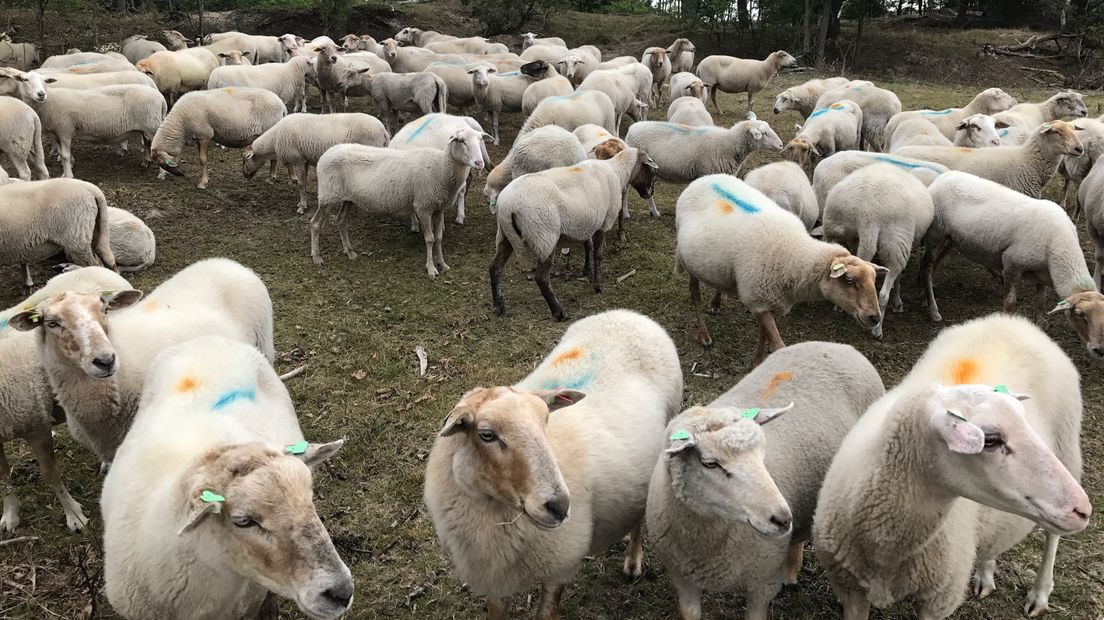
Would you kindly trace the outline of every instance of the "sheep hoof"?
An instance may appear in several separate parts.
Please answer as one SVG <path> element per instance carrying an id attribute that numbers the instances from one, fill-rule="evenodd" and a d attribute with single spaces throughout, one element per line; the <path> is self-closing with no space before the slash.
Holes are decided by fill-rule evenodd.
<path id="1" fill-rule="evenodd" d="M 358 256 L 356 252 L 350 249 L 351 250 L 349 250 L 345 252 L 347 257 L 350 261 L 355 260 Z"/>
<path id="2" fill-rule="evenodd" d="M 274 177 L 268 177 L 265 182 L 270 185 L 274 185 L 276 183 L 277 179 Z"/>
<path id="3" fill-rule="evenodd" d="M 1048 604 L 1049 594 L 1044 592 L 1040 592 L 1033 588 L 1029 594 L 1023 608 L 1024 613 L 1029 617 L 1036 617 L 1040 616 L 1048 611 Z"/>
<path id="4" fill-rule="evenodd" d="M 459 225 L 463 225 L 464 223 L 464 218 L 458 216 L 455 220 L 455 223 Z"/>
<path id="5" fill-rule="evenodd" d="M 903 303 L 896 303 L 898 304 L 894 304 L 891 308 L 891 312 L 894 313 L 903 313 L 904 311 L 904 307 Z"/>
<path id="6" fill-rule="evenodd" d="M 714 316 L 718 315 L 722 312 L 720 307 L 710 307 L 705 310 L 706 314 Z"/>
<path id="7" fill-rule="evenodd" d="M 629 581 L 634 581 L 640 578 L 643 573 L 641 562 L 636 558 L 625 558 L 623 568 L 623 573 Z"/>
<path id="8" fill-rule="evenodd" d="M 19 511 L 20 504 L 18 499 L 13 496 L 10 496 L 4 500 L 4 511 L 2 517 L 0 517 L 0 531 L 13 532 L 18 526 L 20 522 Z"/>
<path id="9" fill-rule="evenodd" d="M 500 305 L 495 305 L 494 310 L 497 316 L 502 317 L 506 316 L 506 307 L 504 303 Z"/>
<path id="10" fill-rule="evenodd" d="M 937 312 L 930 312 L 929 317 L 931 322 L 936 323 L 940 323 L 942 320 L 941 313 Z"/>
<path id="11" fill-rule="evenodd" d="M 296 212 L 301 215 L 305 213 L 306 209 L 306 205 L 299 205 Z"/>
<path id="12" fill-rule="evenodd" d="M 75 532 L 82 531 L 87 524 L 89 520 L 83 513 L 82 509 L 78 504 L 73 506 L 73 512 L 66 511 L 66 521 L 67 527 L 70 531 Z"/>
<path id="13" fill-rule="evenodd" d="M 558 322 L 562 322 L 567 320 L 567 315 L 560 309 L 553 312 L 553 318 Z"/>
<path id="14" fill-rule="evenodd" d="M 603 294 L 603 287 L 599 285 L 593 286 L 595 294 L 599 295 Z"/>
<path id="15" fill-rule="evenodd" d="M 198 189 L 206 189 L 207 187 L 207 183 L 205 182 L 200 182 L 197 186 Z"/>
<path id="16" fill-rule="evenodd" d="M 315 265 L 319 265 L 319 266 L 323 264 L 323 259 L 318 255 L 312 255 L 312 261 L 313 261 Z"/>
<path id="17" fill-rule="evenodd" d="M 430 279 L 435 279 L 439 274 L 438 270 L 432 265 L 427 265 L 427 274 Z"/>

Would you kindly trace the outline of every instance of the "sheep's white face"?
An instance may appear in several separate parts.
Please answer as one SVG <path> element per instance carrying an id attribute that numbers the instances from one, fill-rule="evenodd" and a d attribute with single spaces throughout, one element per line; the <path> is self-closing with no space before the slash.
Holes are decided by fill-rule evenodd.
<path id="1" fill-rule="evenodd" d="M 779 409 L 740 409 L 725 407 L 694 407 L 675 418 L 668 426 L 664 455 L 673 493 L 676 499 L 694 512 L 708 518 L 722 521 L 748 524 L 763 536 L 778 537 L 790 534 L 792 527 L 792 514 L 787 502 L 778 489 L 764 463 L 766 440 L 761 426 L 793 407 Z"/>
<path id="2" fill-rule="evenodd" d="M 788 67 L 797 63 L 796 59 L 792 55 L 785 51 L 780 50 L 773 53 L 777 60 L 779 67 Z"/>
<path id="3" fill-rule="evenodd" d="M 392 64 L 397 60 L 399 43 L 393 39 L 388 39 L 382 42 L 383 54 L 383 59 Z"/>
<path id="4" fill-rule="evenodd" d="M 325 43 L 319 47 L 317 57 L 319 63 L 335 64 L 338 60 L 337 49 L 335 45 L 331 43 Z"/>
<path id="5" fill-rule="evenodd" d="M 279 36 L 279 40 L 282 48 L 287 52 L 300 47 L 296 37 L 290 33 Z"/>
<path id="6" fill-rule="evenodd" d="M 793 97 L 789 91 L 784 91 L 778 95 L 777 95 L 773 110 L 774 114 L 779 114 L 792 108 L 794 103 Z"/>
<path id="7" fill-rule="evenodd" d="M 531 32 L 527 32 L 522 35 L 522 45 L 523 49 L 530 47 L 534 42 L 537 36 L 536 33 Z"/>
<path id="8" fill-rule="evenodd" d="M 422 31 L 419 29 L 411 27 L 406 27 L 397 33 L 394 38 L 397 42 L 409 45 L 413 45 L 415 42 L 418 36 Z"/>
<path id="9" fill-rule="evenodd" d="M 556 64 L 557 69 L 560 74 L 570 79 L 573 79 L 576 73 L 578 65 L 586 64 L 584 60 L 575 54 L 568 54 L 559 60 Z"/>
<path id="10" fill-rule="evenodd" d="M 1079 93 L 1072 91 L 1066 91 L 1057 96 L 1057 112 L 1059 117 L 1072 116 L 1078 118 L 1082 118 L 1087 116 L 1087 108 L 1084 103 L 1083 96 Z"/>
<path id="11" fill-rule="evenodd" d="M 247 65 L 251 64 L 250 59 L 251 52 L 247 51 L 229 50 L 229 51 L 217 53 L 220 60 L 220 65 L 226 66 L 231 65 Z"/>
<path id="12" fill-rule="evenodd" d="M 1077 135 L 1075 126 L 1070 123 L 1062 121 L 1052 121 L 1039 127 L 1038 132 L 1044 142 L 1044 148 L 1055 154 L 1079 157 L 1084 153 L 1084 147 Z"/>
<path id="13" fill-rule="evenodd" d="M 478 66 L 467 71 L 467 73 L 471 74 L 473 85 L 477 88 L 486 88 L 489 84 L 489 74 L 498 72 L 495 68 L 487 66 Z"/>
<path id="14" fill-rule="evenodd" d="M 737 126 L 745 130 L 751 138 L 756 148 L 759 149 L 779 151 L 783 148 L 784 144 L 766 121 L 749 120 L 737 123 Z"/>
<path id="15" fill-rule="evenodd" d="M 559 527 L 569 518 L 570 495 L 557 462 L 547 442 L 546 427 L 550 411 L 576 403 L 585 396 L 582 392 L 567 391 L 532 393 L 518 391 L 508 387 L 475 388 L 464 395 L 445 420 L 438 442 L 449 441 L 455 445 L 451 466 L 453 473 L 461 487 L 474 495 L 491 498 L 524 515 L 537 526 L 547 529 Z"/>
<path id="16" fill-rule="evenodd" d="M 18 84 L 18 88 L 19 96 L 24 100 L 30 102 L 36 102 L 40 103 L 46 101 L 47 97 L 47 84 L 51 84 L 57 81 L 55 78 L 45 76 L 35 72 L 29 72 L 27 73 L 15 74 L 8 78 L 6 74 L 0 74 L 0 79 L 14 79 Z"/>
<path id="17" fill-rule="evenodd" d="M 487 162 L 484 156 L 485 151 L 484 140 L 493 139 L 490 135 L 471 128 L 464 128 L 457 131 L 452 137 L 449 144 L 454 158 L 465 163 L 474 170 L 481 170 L 486 167 Z"/>
<path id="18" fill-rule="evenodd" d="M 348 89 L 360 87 L 365 84 L 370 82 L 372 78 L 370 74 L 370 68 L 359 69 L 354 67 L 347 67 L 338 78 L 338 85 L 343 91 Z"/>
<path id="19" fill-rule="evenodd" d="M 1017 386 L 956 385 L 938 387 L 928 394 L 915 395 L 932 431 L 929 439 L 930 453 L 944 456 L 938 461 L 941 476 L 953 490 L 964 497 L 993 508 L 1018 515 L 1036 522 L 1049 531 L 1064 535 L 1079 532 L 1087 526 L 1091 512 L 1089 499 L 1083 489 L 1035 430 L 1028 424 L 1022 400 L 1029 397 L 1006 391 Z M 1045 416 L 1046 403 L 1041 403 L 1041 415 Z"/>
<path id="20" fill-rule="evenodd" d="M 1064 312 L 1081 341 L 1092 358 L 1098 361 L 1104 361 L 1104 295 L 1092 290 L 1072 294 L 1060 302 L 1051 313 Z M 1086 282 L 1085 285 L 1092 285 L 1092 282 Z"/>
<path id="21" fill-rule="evenodd" d="M 820 282 L 820 291 L 825 298 L 853 317 L 864 327 L 872 330 L 881 324 L 881 311 L 876 284 L 876 275 L 888 273 L 888 269 L 863 260 L 849 254 L 833 257 L 828 267 L 828 273 Z"/>
<path id="22" fill-rule="evenodd" d="M 997 121 L 991 116 L 983 114 L 977 114 L 966 118 L 956 126 L 956 131 L 965 132 L 967 140 L 967 146 L 979 148 L 993 146 L 1000 146 L 1001 140 L 998 130 L 1009 126 L 1005 123 Z"/>
<path id="23" fill-rule="evenodd" d="M 341 43 L 341 47 L 346 50 L 352 50 L 359 49 L 360 40 L 358 36 L 354 34 L 349 34 L 342 38 Z"/>

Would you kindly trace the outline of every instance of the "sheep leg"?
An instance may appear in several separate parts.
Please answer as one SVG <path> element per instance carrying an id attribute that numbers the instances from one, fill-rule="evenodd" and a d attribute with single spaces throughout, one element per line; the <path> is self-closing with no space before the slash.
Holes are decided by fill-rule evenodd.
<path id="1" fill-rule="evenodd" d="M 591 238 L 583 242 L 584 256 L 584 264 L 580 276 L 588 278 L 593 284 L 592 270 L 593 242 Z"/>
<path id="2" fill-rule="evenodd" d="M 0 531 L 14 531 L 20 523 L 19 513 L 20 503 L 10 479 L 11 469 L 6 457 L 2 443 L 0 443 L 0 486 L 3 490 L 3 512 L 0 518 Z"/>
<path id="3" fill-rule="evenodd" d="M 643 538 L 640 523 L 630 533 L 626 548 L 626 552 L 623 567 L 623 574 L 631 580 L 639 578 L 642 574 L 643 558 Z"/>
<path id="4" fill-rule="evenodd" d="M 62 176 L 66 178 L 73 178 L 71 146 L 71 141 L 69 138 L 59 137 L 59 151 L 63 168 L 63 172 Z"/>
<path id="5" fill-rule="evenodd" d="M 723 294 L 720 290 L 716 290 L 710 304 L 710 307 L 705 311 L 711 315 L 718 315 L 721 310 L 723 299 Z"/>
<path id="6" fill-rule="evenodd" d="M 903 312 L 903 303 L 900 294 L 901 282 L 900 277 L 901 273 L 898 273 L 894 281 L 891 291 L 891 295 L 890 308 L 892 312 L 897 313 Z"/>
<path id="7" fill-rule="evenodd" d="M 882 314 L 884 315 L 889 304 L 890 298 L 894 290 L 897 286 L 898 279 L 901 275 L 899 271 L 891 270 L 885 277 L 881 288 L 879 292 L 879 303 L 882 310 Z M 899 293 L 898 292 L 894 309 L 894 312 L 901 312 Z"/>
<path id="8" fill-rule="evenodd" d="M 414 212 L 421 226 L 423 239 L 426 247 L 426 265 L 427 275 L 432 279 L 436 278 L 439 273 L 434 260 L 434 228 L 433 224 L 434 214 L 431 212 L 426 212 L 415 207 Z"/>
<path id="9" fill-rule="evenodd" d="M 751 91 L 747 91 L 747 111 L 752 113 L 753 107 L 753 99 L 754 95 Z"/>
<path id="10" fill-rule="evenodd" d="M 710 348 L 713 344 L 711 336 L 705 322 L 702 310 L 701 297 L 701 288 L 700 281 L 691 275 L 689 285 L 691 301 L 694 308 L 698 324 L 698 338 L 703 347 Z"/>
<path id="11" fill-rule="evenodd" d="M 304 214 L 307 207 L 307 181 L 309 174 L 309 164 L 303 163 L 293 170 L 289 168 L 289 175 L 294 177 L 298 183 L 300 198 L 297 207 L 297 214 Z"/>
<path id="12" fill-rule="evenodd" d="M 769 310 L 758 314 L 757 319 L 759 326 L 759 341 L 755 357 L 752 365 L 757 366 L 765 359 L 764 352 L 764 344 L 768 345 L 770 354 L 786 346 L 781 338 L 773 315 Z"/>
<path id="13" fill-rule="evenodd" d="M 792 540 L 789 546 L 784 567 L 784 583 L 793 585 L 797 583 L 803 563 L 804 540 Z"/>
<path id="14" fill-rule="evenodd" d="M 833 585 L 833 589 L 836 590 L 837 597 L 842 604 L 844 611 L 844 620 L 868 620 L 870 609 L 870 603 L 862 592 L 848 591 L 842 591 Z"/>
<path id="15" fill-rule="evenodd" d="M 200 189 L 206 189 L 208 182 L 208 154 L 210 143 L 209 139 L 200 138 L 197 143 L 198 157 L 201 170 L 201 174 L 199 182 L 197 186 Z"/>
<path id="16" fill-rule="evenodd" d="M 489 269 L 492 298 L 492 304 L 495 311 L 499 316 L 505 316 L 506 309 L 501 290 L 501 278 L 502 270 L 505 264 L 509 259 L 513 251 L 510 241 L 499 231 L 497 242 L 495 255 Z"/>
<path id="17" fill-rule="evenodd" d="M 459 190 L 455 201 L 457 212 L 455 223 L 463 226 L 465 218 L 465 202 L 468 183 L 466 180 Z"/>
<path id="18" fill-rule="evenodd" d="M 450 270 L 450 268 L 445 262 L 443 255 L 443 243 L 445 212 L 443 209 L 433 212 L 433 239 L 434 261 L 437 267 L 442 273 Z"/>
<path id="19" fill-rule="evenodd" d="M 84 515 L 81 505 L 72 498 L 61 480 L 54 454 L 54 445 L 51 433 L 47 431 L 40 437 L 28 438 L 28 442 L 38 462 L 42 478 L 46 484 L 54 493 L 62 507 L 65 514 L 67 527 L 71 531 L 80 531 L 88 524 L 88 518 Z"/>
<path id="20" fill-rule="evenodd" d="M 550 584 L 542 583 L 542 593 L 539 608 L 536 616 L 537 620 L 560 620 L 560 603 L 563 594 L 566 588 L 566 584 Z"/>
<path id="21" fill-rule="evenodd" d="M 1024 606 L 1024 613 L 1030 617 L 1036 617 L 1045 613 L 1048 609 L 1049 596 L 1053 589 L 1053 572 L 1058 544 L 1061 536 L 1049 533 L 1046 536 L 1046 544 L 1042 562 L 1038 568 L 1035 582 L 1028 596 Z"/>
<path id="22" fill-rule="evenodd" d="M 777 595 L 781 590 L 782 584 L 778 582 L 764 584 L 757 584 L 748 588 L 747 596 L 745 620 L 769 620 L 769 607 L 770 603 Z"/>
<path id="23" fill-rule="evenodd" d="M 996 564 L 994 559 L 986 559 L 978 558 L 975 568 L 975 572 L 972 581 L 972 593 L 979 599 L 984 599 L 993 593 L 996 589 L 994 576 Z"/>
<path id="24" fill-rule="evenodd" d="M 1104 236 L 1097 232 L 1093 226 L 1087 226 L 1088 232 L 1093 244 L 1094 267 L 1093 272 L 1093 280 L 1097 291 L 1101 291 L 1101 280 L 1104 275 Z"/>
<path id="25" fill-rule="evenodd" d="M 1049 295 L 1050 287 L 1041 282 L 1037 282 L 1035 290 L 1035 297 L 1033 306 L 1034 310 L 1034 320 L 1036 324 L 1041 326 L 1045 320 L 1046 312 L 1046 303 Z"/>
<path id="26" fill-rule="evenodd" d="M 1022 277 L 1021 273 L 1012 271 L 1006 268 L 1004 272 L 1004 279 L 1007 285 L 1008 289 L 1006 296 L 1003 303 L 1003 311 L 1010 314 L 1015 314 L 1017 306 L 1017 294 L 1019 285 Z"/>
<path id="27" fill-rule="evenodd" d="M 499 131 L 499 121 L 500 111 L 492 109 L 489 113 L 491 117 L 491 122 L 493 130 L 493 143 L 496 147 L 500 144 Z"/>
<path id="28" fill-rule="evenodd" d="M 34 287 L 34 283 L 31 274 L 30 270 L 29 263 L 23 263 L 22 267 L 24 274 L 24 285 L 27 289 L 28 295 L 33 292 Z"/>
<path id="29" fill-rule="evenodd" d="M 311 239 L 310 243 L 312 260 L 317 265 L 324 263 L 319 250 L 319 239 L 320 233 L 330 212 L 329 206 L 319 203 L 310 221 L 310 231 Z"/>
<path id="30" fill-rule="evenodd" d="M 671 576 L 677 591 L 678 603 L 681 620 L 700 620 L 701 616 L 701 588 L 695 584 L 690 583 L 674 576 Z"/>
<path id="31" fill-rule="evenodd" d="M 605 233 L 600 230 L 593 235 L 593 246 L 592 277 L 591 281 L 596 294 L 601 294 L 603 291 L 602 274 L 601 270 L 603 258 L 603 253 Z"/>
<path id="32" fill-rule="evenodd" d="M 487 609 L 487 620 L 507 620 L 508 616 L 506 610 L 506 605 L 504 599 L 492 598 L 488 598 L 486 603 Z"/>
<path id="33" fill-rule="evenodd" d="M 18 178 L 24 181 L 31 181 L 31 170 L 28 164 L 28 159 L 24 157 L 18 156 L 14 153 L 7 153 L 9 160 L 15 169 Z"/>
<path id="34" fill-rule="evenodd" d="M 555 255 L 555 251 L 551 255 L 539 261 L 534 275 L 534 279 L 551 312 L 552 316 L 558 321 L 564 321 L 567 317 L 554 294 L 550 286 L 549 276 Z"/>
<path id="35" fill-rule="evenodd" d="M 276 168 L 277 162 L 275 158 L 269 161 L 270 166 L 269 177 L 266 181 L 270 184 L 274 184 L 277 180 L 276 175 Z"/>
<path id="36" fill-rule="evenodd" d="M 357 253 L 353 250 L 349 236 L 348 229 L 349 216 L 354 204 L 349 201 L 343 202 L 337 220 L 337 226 L 344 252 L 350 261 L 357 259 Z M 426 231 L 432 231 L 431 227 L 427 226 Z"/>
<path id="37" fill-rule="evenodd" d="M 937 241 L 928 240 L 920 266 L 920 281 L 925 290 L 929 317 L 932 322 L 941 322 L 942 318 L 934 295 L 933 280 L 935 269 L 952 248 L 953 244 L 948 238 Z"/>
<path id="38" fill-rule="evenodd" d="M 710 94 L 710 98 L 714 106 L 717 115 L 721 115 L 722 113 L 717 100 L 717 88 L 715 84 L 709 88 Z"/>

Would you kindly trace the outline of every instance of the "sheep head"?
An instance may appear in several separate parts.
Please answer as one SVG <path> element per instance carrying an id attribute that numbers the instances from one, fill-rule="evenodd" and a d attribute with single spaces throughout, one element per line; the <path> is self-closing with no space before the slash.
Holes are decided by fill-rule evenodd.
<path id="1" fill-rule="evenodd" d="M 337 453 L 343 440 L 325 444 L 300 443 L 281 449 L 259 443 L 221 444 L 197 456 L 195 463 L 179 482 L 179 507 L 178 536 L 190 538 L 203 562 L 226 566 L 236 573 L 279 595 L 295 601 L 301 610 L 311 618 L 335 618 L 348 611 L 354 589 L 350 571 L 340 558 L 313 504 L 311 468 Z"/>
<path id="2" fill-rule="evenodd" d="M 578 66 L 587 63 L 584 59 L 575 54 L 571 53 L 565 56 L 556 62 L 556 67 L 560 75 L 562 75 L 570 79 L 574 78 Z"/>
<path id="3" fill-rule="evenodd" d="M 778 94 L 773 109 L 773 114 L 779 114 L 794 107 L 795 101 L 793 95 L 787 90 Z"/>
<path id="4" fill-rule="evenodd" d="M 792 409 L 793 403 L 783 408 L 738 408 L 722 406 L 694 407 L 674 418 L 667 426 L 664 459 L 674 498 L 699 515 L 732 523 L 747 523 L 763 536 L 774 538 L 789 535 L 792 528 L 792 512 L 764 464 L 766 438 L 761 426 Z"/>
<path id="5" fill-rule="evenodd" d="M 796 58 L 784 50 L 779 50 L 774 52 L 770 55 L 768 60 L 778 69 L 791 66 L 797 63 Z"/>
<path id="6" fill-rule="evenodd" d="M 813 161 L 820 158 L 821 155 L 815 144 L 806 136 L 799 135 L 792 140 L 786 145 L 784 150 L 786 154 L 793 161 L 804 168 L 811 166 Z"/>
<path id="7" fill-rule="evenodd" d="M 985 102 L 982 106 L 984 113 L 993 114 L 1007 110 L 1017 104 L 1017 100 L 1000 88 L 991 88 L 983 91 L 976 96 L 974 100 L 979 100 Z"/>
<path id="8" fill-rule="evenodd" d="M 467 73 L 472 75 L 472 82 L 474 87 L 480 89 L 487 88 L 489 84 L 489 73 L 497 73 L 497 70 L 493 67 L 486 65 L 479 65 L 468 70 Z"/>
<path id="9" fill-rule="evenodd" d="M 518 511 L 539 527 L 549 529 L 559 527 L 569 518 L 570 494 L 545 435 L 550 412 L 575 404 L 584 398 L 586 394 L 571 390 L 527 392 L 507 387 L 475 388 L 466 393 L 447 416 L 440 432 L 438 442 L 452 444 L 453 473 L 459 478 L 460 487 L 503 504 L 505 508 Z"/>
<path id="10" fill-rule="evenodd" d="M 881 314 L 876 283 L 877 274 L 886 274 L 889 270 L 851 255 L 843 247 L 835 246 L 841 253 L 831 257 L 821 268 L 819 286 L 820 292 L 825 298 L 856 319 L 864 327 L 874 331 L 881 323 Z"/>
<path id="11" fill-rule="evenodd" d="M 345 50 L 350 50 L 359 49 L 360 44 L 360 40 L 358 36 L 354 34 L 347 34 L 341 40 L 341 47 Z"/>
<path id="12" fill-rule="evenodd" d="M 248 179 L 253 178 L 258 171 L 267 163 L 267 160 L 256 157 L 252 146 L 247 146 L 241 149 L 242 167 L 243 176 Z"/>
<path id="13" fill-rule="evenodd" d="M 365 68 L 347 67 L 338 78 L 338 86 L 344 91 L 354 88 L 360 87 L 367 83 L 370 83 L 372 79 L 370 72 L 371 68 Z"/>
<path id="14" fill-rule="evenodd" d="M 317 58 L 318 66 L 329 65 L 336 64 L 338 58 L 336 45 L 330 43 L 326 43 L 318 47 Z"/>
<path id="15" fill-rule="evenodd" d="M 1007 128 L 1008 124 L 1001 121 L 997 121 L 991 116 L 983 114 L 976 114 L 963 119 L 956 127 L 956 131 L 962 131 L 966 134 L 969 147 L 1001 146 L 1001 139 L 997 130 L 1001 128 Z"/>
<path id="16" fill-rule="evenodd" d="M 401 30 L 395 35 L 394 40 L 400 43 L 408 45 L 414 45 L 417 41 L 418 38 L 423 31 L 420 29 L 412 27 L 406 27 Z"/>
<path id="17" fill-rule="evenodd" d="M 627 145 L 620 138 L 611 138 L 594 146 L 591 150 L 595 159 L 602 160 L 610 159 L 625 149 Z"/>
<path id="18" fill-rule="evenodd" d="M 493 140 L 493 136 L 484 132 L 469 127 L 465 127 L 456 131 L 449 141 L 449 147 L 451 156 L 455 161 L 460 162 L 477 171 L 485 168 L 488 164 L 484 141 Z"/>
<path id="19" fill-rule="evenodd" d="M 386 39 L 381 44 L 383 48 L 383 59 L 387 61 L 388 63 L 393 64 L 398 55 L 399 42 L 394 39 Z"/>
<path id="20" fill-rule="evenodd" d="M 229 50 L 217 54 L 220 60 L 220 64 L 225 65 L 237 65 L 250 64 L 249 59 L 251 52 L 247 51 Z"/>
<path id="21" fill-rule="evenodd" d="M 542 60 L 536 60 L 522 65 L 519 70 L 524 75 L 538 79 L 542 79 L 554 76 L 558 74 L 556 68 L 549 62 Z"/>
<path id="22" fill-rule="evenodd" d="M 1044 150 L 1055 155 L 1065 155 L 1079 158 L 1084 152 L 1084 147 L 1077 135 L 1075 125 L 1064 121 L 1051 121 L 1040 126 L 1037 131 L 1038 138 L 1042 140 Z"/>
<path id="23" fill-rule="evenodd" d="M 651 57 L 653 64 L 657 67 L 663 67 L 667 59 L 666 49 L 657 47 L 649 49 L 646 53 L 646 55 Z"/>
<path id="24" fill-rule="evenodd" d="M 756 149 L 761 149 L 779 151 L 783 149 L 783 144 L 780 139 L 767 122 L 756 120 L 746 120 L 738 122 L 734 125 L 734 129 L 745 134 L 747 142 Z"/>
<path id="25" fill-rule="evenodd" d="M 1068 116 L 1073 116 L 1079 118 L 1087 117 L 1087 108 L 1084 103 L 1083 97 L 1080 93 L 1070 90 L 1065 90 L 1057 94 L 1051 98 L 1050 103 L 1052 103 L 1055 118 L 1060 118 Z"/>
<path id="26" fill-rule="evenodd" d="M 653 214 L 659 214 L 654 202 L 654 185 L 659 173 L 658 164 L 643 150 L 637 150 L 635 163 L 629 179 L 629 185 L 635 190 L 641 198 L 647 201 Z M 596 147 L 596 157 L 598 148 Z M 606 144 L 612 141 L 607 141 Z"/>
<path id="27" fill-rule="evenodd" d="M 1085 290 L 1071 294 L 1054 308 L 1051 313 L 1064 313 L 1091 357 L 1098 361 L 1104 361 L 1104 296 L 1095 290 Z"/>

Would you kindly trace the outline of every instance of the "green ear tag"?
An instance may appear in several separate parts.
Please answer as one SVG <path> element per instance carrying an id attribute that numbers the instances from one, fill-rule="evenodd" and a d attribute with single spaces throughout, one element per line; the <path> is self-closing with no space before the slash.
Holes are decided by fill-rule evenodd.
<path id="1" fill-rule="evenodd" d="M 203 490 L 201 494 L 200 499 L 204 502 L 209 503 L 224 502 L 226 498 L 210 490 Z"/>
<path id="2" fill-rule="evenodd" d="M 299 455 L 305 453 L 308 447 L 308 441 L 301 441 L 290 445 L 286 447 L 285 451 L 289 454 L 295 455 Z"/>
<path id="3" fill-rule="evenodd" d="M 997 393 L 1010 394 L 1010 392 L 1006 386 L 1001 384 L 997 384 L 999 385 L 995 385 L 993 391 Z"/>
<path id="4" fill-rule="evenodd" d="M 684 440 L 689 440 L 691 437 L 690 433 L 684 429 L 679 429 L 669 437 L 671 441 Z"/>
<path id="5" fill-rule="evenodd" d="M 742 419 L 754 420 L 760 412 L 760 408 L 751 408 L 749 409 L 742 410 L 740 414 Z"/>
<path id="6" fill-rule="evenodd" d="M 958 411 L 953 409 L 946 409 L 947 414 L 952 416 L 963 421 L 967 421 L 967 418 Z"/>
<path id="7" fill-rule="evenodd" d="M 29 316 L 29 320 L 34 323 L 36 323 L 40 321 L 41 316 L 37 314 L 33 314 Z"/>

